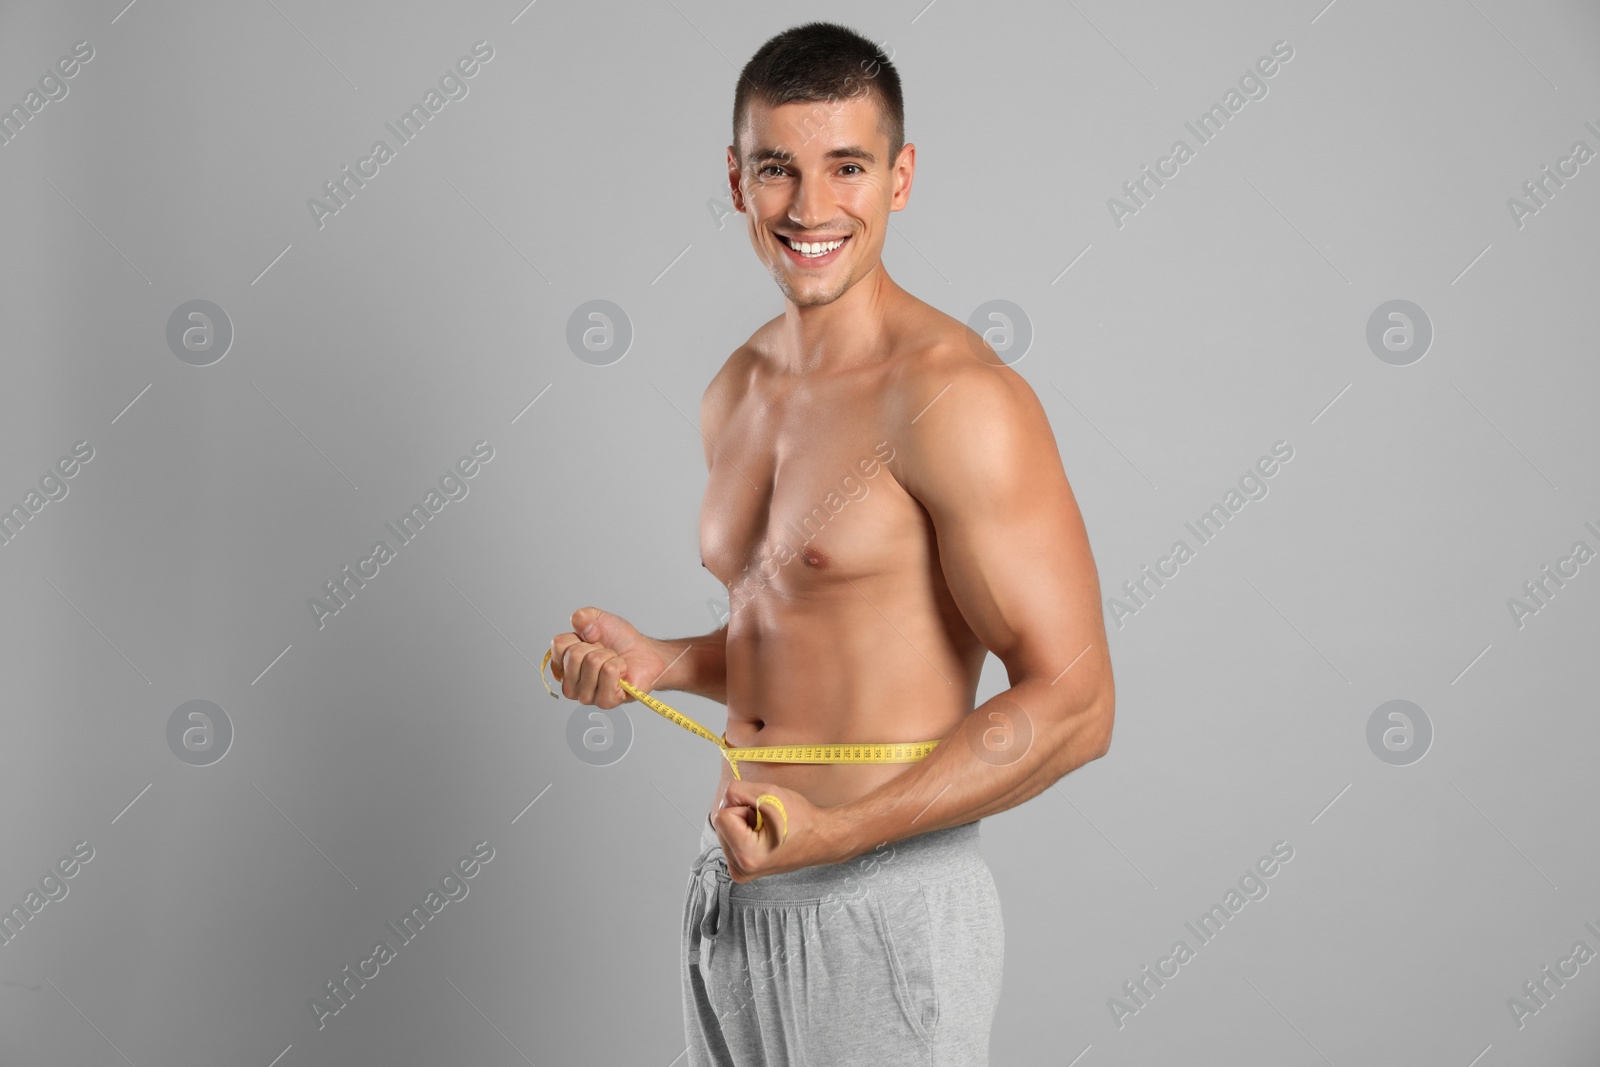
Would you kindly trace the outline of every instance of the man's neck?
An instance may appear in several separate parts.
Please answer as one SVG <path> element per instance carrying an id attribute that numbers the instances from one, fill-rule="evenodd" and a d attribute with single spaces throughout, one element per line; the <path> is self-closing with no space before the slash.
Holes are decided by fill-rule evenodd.
<path id="1" fill-rule="evenodd" d="M 905 294 L 879 264 L 836 300 L 824 305 L 800 306 L 786 299 L 782 333 L 785 353 L 784 366 L 791 373 L 804 376 L 823 375 L 868 364 L 882 357 L 885 347 L 882 340 L 891 309 Z"/>

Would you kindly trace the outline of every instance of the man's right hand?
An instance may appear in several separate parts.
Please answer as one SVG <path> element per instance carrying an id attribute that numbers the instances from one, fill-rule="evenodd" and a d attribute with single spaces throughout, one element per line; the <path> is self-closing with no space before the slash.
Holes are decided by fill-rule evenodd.
<path id="1" fill-rule="evenodd" d="M 617 683 L 623 678 L 641 691 L 649 692 L 667 668 L 653 641 L 621 617 L 590 606 L 578 609 L 571 617 L 573 631 L 556 635 L 552 641 L 551 670 L 565 697 L 604 709 L 611 709 L 632 698 Z"/>

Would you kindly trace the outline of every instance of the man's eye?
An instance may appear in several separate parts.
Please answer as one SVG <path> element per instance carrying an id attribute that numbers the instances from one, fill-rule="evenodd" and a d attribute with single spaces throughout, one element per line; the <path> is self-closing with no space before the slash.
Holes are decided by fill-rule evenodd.
<path id="1" fill-rule="evenodd" d="M 847 164 L 841 168 L 841 172 L 847 169 L 851 169 L 858 173 L 864 173 L 863 168 L 856 164 Z"/>
<path id="2" fill-rule="evenodd" d="M 782 173 L 782 167 L 774 164 L 770 164 L 761 168 L 757 173 L 763 177 L 777 176 L 773 174 L 769 174 L 769 172 L 775 172 Z"/>

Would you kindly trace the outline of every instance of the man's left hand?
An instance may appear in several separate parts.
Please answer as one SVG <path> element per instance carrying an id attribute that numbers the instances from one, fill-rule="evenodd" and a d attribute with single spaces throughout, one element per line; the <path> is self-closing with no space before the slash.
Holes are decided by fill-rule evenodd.
<path id="1" fill-rule="evenodd" d="M 711 821 L 720 842 L 731 879 L 744 884 L 760 877 L 814 865 L 836 863 L 848 857 L 839 854 L 837 818 L 832 809 L 816 806 L 799 793 L 780 786 L 744 780 L 731 780 Z M 787 833 L 784 816 L 770 800 L 761 800 L 761 831 L 755 831 L 757 799 L 764 795 L 778 797 L 787 816 Z"/>

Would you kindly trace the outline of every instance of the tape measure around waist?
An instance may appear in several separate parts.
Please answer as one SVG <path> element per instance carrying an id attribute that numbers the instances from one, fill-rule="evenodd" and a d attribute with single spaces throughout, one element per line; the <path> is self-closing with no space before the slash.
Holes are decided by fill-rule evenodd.
<path id="1" fill-rule="evenodd" d="M 742 779 L 737 761 L 827 764 L 888 764 L 916 762 L 930 753 L 939 743 L 938 739 L 914 742 L 817 744 L 735 747 L 699 723 L 659 700 L 640 690 L 624 679 L 619 679 L 619 686 L 635 699 L 675 724 L 717 745 L 736 779 Z M 756 801 L 756 832 L 762 829 L 761 801 L 771 801 L 783 818 L 783 838 L 787 832 L 787 816 L 780 799 L 770 794 L 762 794 Z M 552 698 L 560 699 L 544 676 L 553 655 L 553 650 L 546 650 L 540 665 L 541 681 Z"/>

